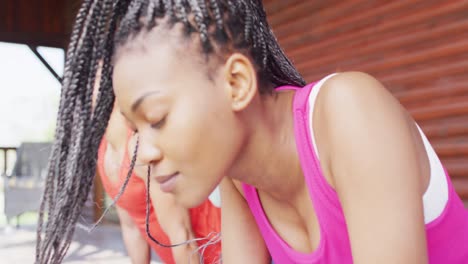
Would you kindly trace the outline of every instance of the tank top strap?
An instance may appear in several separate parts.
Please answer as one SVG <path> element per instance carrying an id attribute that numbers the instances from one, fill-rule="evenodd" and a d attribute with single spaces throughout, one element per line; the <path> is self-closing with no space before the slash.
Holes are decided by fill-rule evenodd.
<path id="1" fill-rule="evenodd" d="M 275 91 L 285 91 L 290 90 L 295 91 L 294 99 L 293 104 L 293 108 L 294 112 L 298 110 L 302 110 L 306 112 L 307 108 L 308 97 L 310 93 L 314 86 L 317 82 L 313 82 L 303 87 L 291 86 L 290 85 L 282 86 L 275 88 Z M 297 115 L 294 113 L 295 117 Z"/>
<path id="2" fill-rule="evenodd" d="M 336 191 L 331 187 L 324 177 L 320 162 L 313 138 L 313 132 L 310 125 L 312 120 L 310 115 L 311 111 L 309 103 L 310 95 L 313 89 L 319 89 L 322 82 L 318 81 L 310 84 L 299 90 L 297 92 L 294 99 L 294 126 L 297 149 L 298 150 L 300 162 L 305 175 L 304 175 L 315 207 L 320 211 L 323 209 L 328 212 L 332 212 L 333 215 L 340 215 L 342 210 L 339 201 Z M 319 205 L 315 203 L 319 201 L 323 202 Z M 319 217 L 322 212 L 317 212 Z M 322 206 L 324 202 L 327 206 Z"/>
<path id="3" fill-rule="evenodd" d="M 306 112 L 308 109 L 308 103 L 309 95 L 312 90 L 317 82 L 313 82 L 301 88 L 296 89 L 296 93 L 294 97 L 294 102 L 293 106 L 295 111 L 300 110 L 301 110 L 302 114 L 307 114 Z M 294 118 L 297 119 L 296 115 L 294 115 Z"/>

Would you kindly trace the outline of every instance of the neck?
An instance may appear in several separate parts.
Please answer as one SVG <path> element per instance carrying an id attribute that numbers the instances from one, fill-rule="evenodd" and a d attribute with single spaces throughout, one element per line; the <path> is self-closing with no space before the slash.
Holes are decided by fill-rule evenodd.
<path id="1" fill-rule="evenodd" d="M 284 200 L 284 197 L 291 197 L 300 190 L 303 185 L 304 179 L 298 156 L 295 139 L 292 107 L 294 92 L 288 91 L 282 91 L 272 95 L 258 96 L 252 103 L 252 105 L 243 115 L 247 129 L 247 138 L 246 143 L 229 175 L 234 179 L 249 184 L 279 200 Z"/>

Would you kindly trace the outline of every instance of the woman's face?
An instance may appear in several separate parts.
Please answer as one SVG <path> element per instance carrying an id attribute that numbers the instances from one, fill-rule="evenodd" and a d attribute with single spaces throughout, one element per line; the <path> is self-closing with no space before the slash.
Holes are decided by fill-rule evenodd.
<path id="1" fill-rule="evenodd" d="M 180 203 L 186 207 L 194 207 L 206 199 L 229 169 L 239 153 L 243 137 L 240 129 L 240 124 L 231 108 L 230 94 L 223 87 L 226 83 L 221 65 L 215 70 L 210 71 L 204 60 L 204 56 L 196 51 L 189 45 L 166 40 L 161 43 L 148 36 L 142 40 L 138 40 L 130 47 L 122 47 L 115 62 L 113 82 L 117 103 L 132 128 L 137 132 L 139 137 L 138 164 L 150 166 L 152 178 L 159 182 L 162 190 L 173 194 Z"/>

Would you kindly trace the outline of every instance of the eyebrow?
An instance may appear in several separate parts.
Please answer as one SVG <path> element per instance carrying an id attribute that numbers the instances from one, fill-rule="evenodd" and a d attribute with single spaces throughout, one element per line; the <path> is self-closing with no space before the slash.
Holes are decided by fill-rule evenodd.
<path id="1" fill-rule="evenodd" d="M 154 94 L 159 93 L 159 91 L 151 91 L 144 94 L 140 97 L 132 104 L 131 108 L 132 112 L 135 112 L 137 109 L 143 102 L 147 97 Z"/>

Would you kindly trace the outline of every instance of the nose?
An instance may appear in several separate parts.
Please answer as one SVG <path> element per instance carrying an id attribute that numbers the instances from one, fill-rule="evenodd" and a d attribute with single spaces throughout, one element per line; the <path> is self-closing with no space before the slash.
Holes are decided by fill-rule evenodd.
<path id="1" fill-rule="evenodd" d="M 146 141 L 144 136 L 140 135 L 138 138 L 138 151 L 137 158 L 138 162 L 136 163 L 143 165 L 153 165 L 157 163 L 161 160 L 162 156 L 162 153 L 160 149 L 154 143 L 156 142 L 152 142 L 147 140 Z"/>

